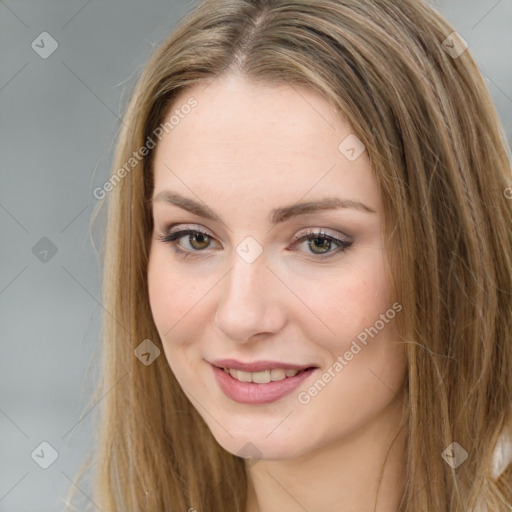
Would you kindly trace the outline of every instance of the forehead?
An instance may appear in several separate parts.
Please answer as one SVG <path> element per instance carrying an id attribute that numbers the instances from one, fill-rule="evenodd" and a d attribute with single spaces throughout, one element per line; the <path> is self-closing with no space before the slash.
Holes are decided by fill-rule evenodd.
<path id="1" fill-rule="evenodd" d="M 340 144 L 350 136 L 355 136 L 349 123 L 318 93 L 310 89 L 283 84 L 266 86 L 250 82 L 242 77 L 232 76 L 197 85 L 182 92 L 175 100 L 163 122 L 175 114 L 173 126 L 157 145 L 154 166 L 156 192 L 167 187 L 184 191 L 188 188 L 226 200 L 225 192 L 241 195 L 268 194 L 272 190 L 286 191 L 288 199 L 297 201 L 310 191 L 314 196 L 324 193 L 350 195 L 351 199 L 379 202 L 375 179 L 371 171 L 367 154 L 363 152 L 356 160 L 350 161 L 340 149 Z M 192 98 L 196 101 L 194 108 L 183 108 Z M 276 201 L 281 203 L 283 199 L 278 197 Z"/>

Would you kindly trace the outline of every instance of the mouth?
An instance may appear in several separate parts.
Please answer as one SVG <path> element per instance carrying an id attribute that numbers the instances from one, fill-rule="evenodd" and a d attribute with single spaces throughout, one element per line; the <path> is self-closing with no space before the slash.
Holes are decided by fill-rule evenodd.
<path id="1" fill-rule="evenodd" d="M 218 362 L 214 364 L 210 363 L 217 383 L 220 389 L 227 397 L 236 402 L 243 404 L 260 405 L 275 402 L 289 395 L 300 386 L 315 373 L 318 367 L 314 366 L 292 367 L 294 365 L 284 365 L 289 367 L 283 369 L 283 364 L 277 364 L 260 363 L 251 365 L 238 363 L 238 367 L 233 368 L 234 364 L 217 366 Z M 249 371 L 245 369 L 240 369 L 241 366 L 259 366 L 258 371 Z M 261 365 L 266 365 L 267 369 L 261 369 Z"/>

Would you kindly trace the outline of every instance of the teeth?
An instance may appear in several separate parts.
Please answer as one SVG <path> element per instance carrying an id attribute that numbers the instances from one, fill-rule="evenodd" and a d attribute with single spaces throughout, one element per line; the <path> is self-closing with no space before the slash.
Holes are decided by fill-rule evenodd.
<path id="1" fill-rule="evenodd" d="M 247 372 L 239 370 L 237 372 L 237 376 L 235 376 L 233 377 L 243 382 L 252 382 L 252 377 L 250 372 Z M 232 372 L 234 371 L 232 370 L 229 371 Z M 230 374 L 233 375 L 232 373 Z"/>
<path id="2" fill-rule="evenodd" d="M 293 377 L 299 373 L 299 370 L 293 370 L 275 369 L 256 372 L 248 372 L 239 370 L 224 368 L 225 373 L 230 374 L 233 378 L 243 382 L 252 382 L 261 384 L 268 383 L 272 381 L 278 381 L 283 380 L 288 377 Z"/>
<path id="3" fill-rule="evenodd" d="M 254 372 L 252 375 L 253 382 L 262 384 L 271 382 L 271 370 L 265 370 L 267 371 L 258 372 Z"/>
<path id="4" fill-rule="evenodd" d="M 286 378 L 286 371 L 282 369 L 272 369 L 270 373 L 270 377 L 272 381 L 277 381 L 282 380 Z"/>

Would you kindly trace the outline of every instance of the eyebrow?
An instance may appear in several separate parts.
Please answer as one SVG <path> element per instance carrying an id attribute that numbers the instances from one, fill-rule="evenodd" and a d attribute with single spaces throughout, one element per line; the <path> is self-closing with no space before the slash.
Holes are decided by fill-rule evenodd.
<path id="1" fill-rule="evenodd" d="M 367 213 L 376 213 L 376 211 L 363 203 L 354 200 L 335 197 L 326 197 L 318 200 L 298 203 L 273 209 L 270 214 L 270 220 L 273 225 L 284 222 L 293 217 L 304 215 L 324 210 L 330 210 L 342 208 L 352 208 Z M 162 191 L 152 198 L 152 202 L 159 202 L 161 201 L 173 204 L 195 215 L 219 222 L 224 223 L 220 217 L 212 210 L 207 206 L 177 193 L 165 190 L 167 191 Z"/>

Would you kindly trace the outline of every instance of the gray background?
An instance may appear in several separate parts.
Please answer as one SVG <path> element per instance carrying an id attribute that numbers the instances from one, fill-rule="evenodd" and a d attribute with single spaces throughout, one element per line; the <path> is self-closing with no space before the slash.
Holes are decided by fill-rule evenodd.
<path id="1" fill-rule="evenodd" d="M 89 232 L 92 211 L 97 202 L 91 192 L 108 178 L 114 143 L 126 99 L 126 88 L 133 84 L 154 47 L 165 38 L 193 2 L 117 0 L 60 1 L 38 0 L 0 0 L 0 45 L 2 59 L 0 69 L 0 159 L 2 167 L 0 189 L 0 225 L 2 234 L 0 280 L 0 322 L 1 346 L 0 369 L 0 511 L 62 511 L 62 500 L 91 441 L 91 413 L 82 418 L 96 373 L 85 373 L 100 332 L 101 299 L 99 265 Z M 466 40 L 483 73 L 512 145 L 512 0 L 447 0 L 434 3 Z M 48 469 L 42 469 L 30 456 L 43 440 L 53 445 L 59 456 Z M 44 60 L 30 45 L 43 32 L 47 32 L 59 43 L 56 51 Z M 50 451 L 38 448 L 39 461 L 50 460 Z M 92 236 L 97 247 L 100 239 L 97 227 Z M 40 52 L 50 49 L 50 41 L 46 39 Z"/>

